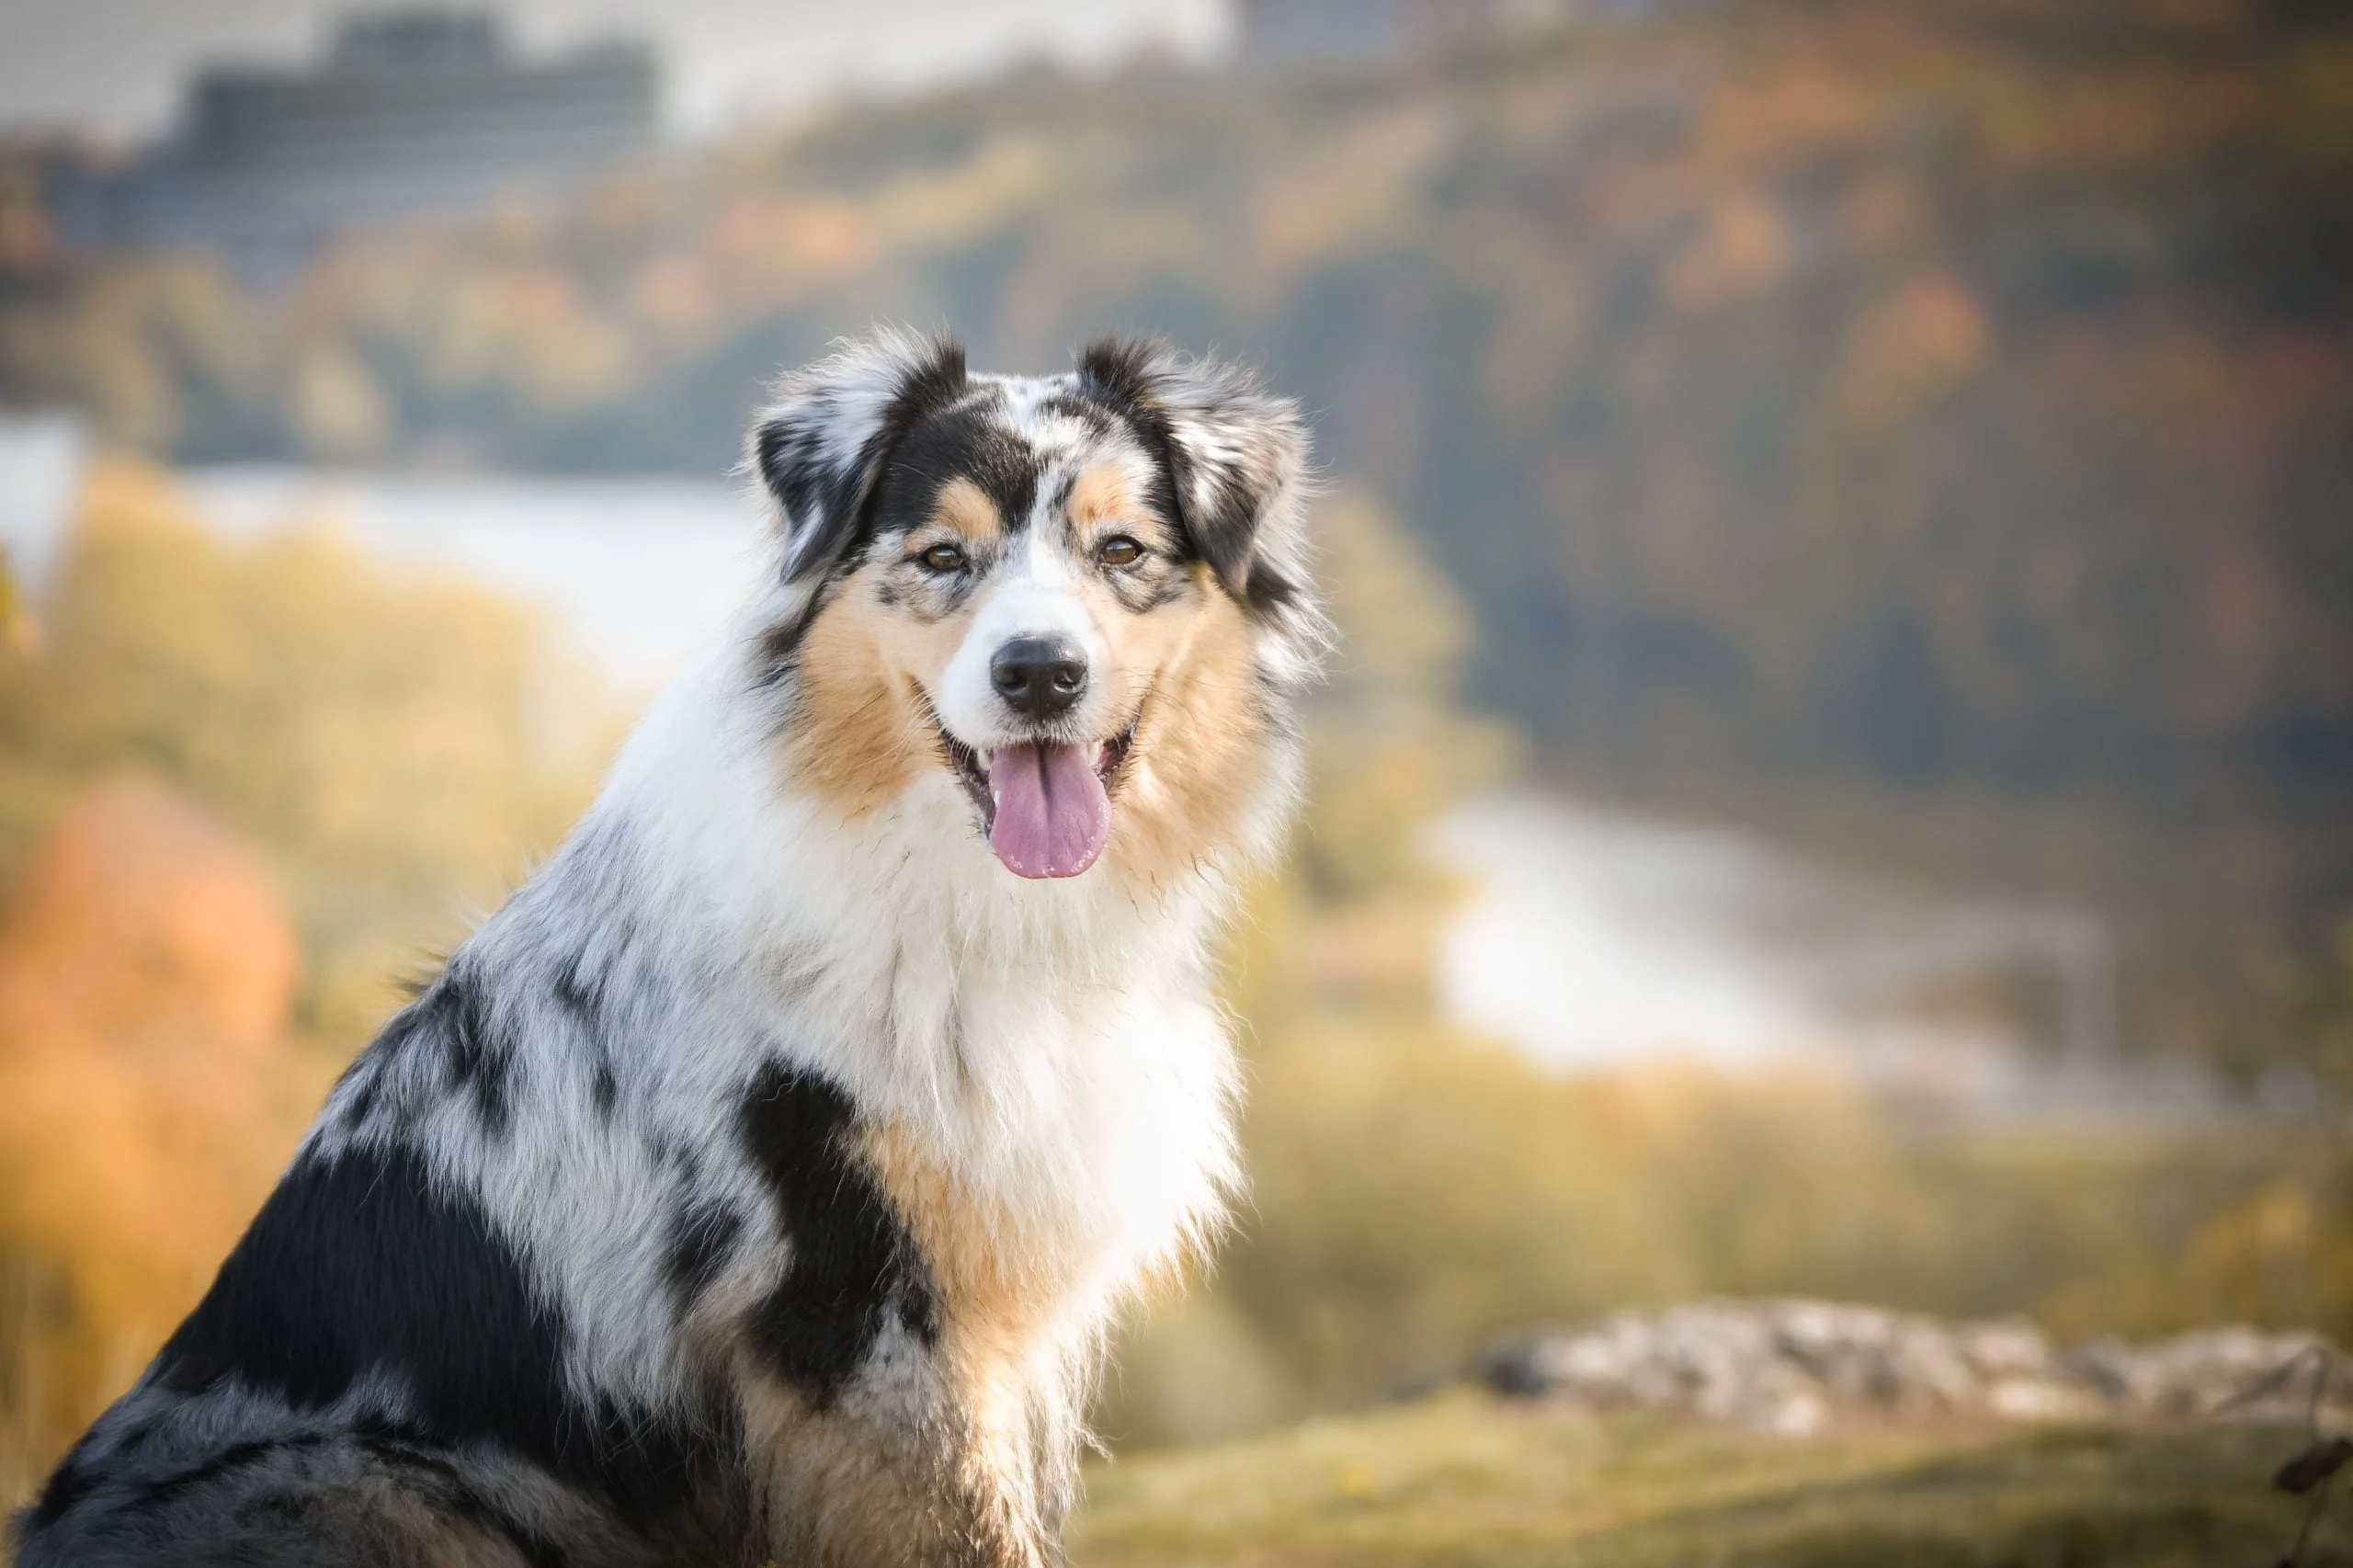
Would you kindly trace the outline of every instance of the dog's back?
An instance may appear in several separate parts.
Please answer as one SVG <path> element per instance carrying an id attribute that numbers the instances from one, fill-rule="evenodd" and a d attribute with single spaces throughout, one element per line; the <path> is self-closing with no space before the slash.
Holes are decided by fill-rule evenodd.
<path id="1" fill-rule="evenodd" d="M 183 1430 L 165 1436 L 132 1415 L 116 1434 L 96 1434 L 77 1449 L 20 1523 L 19 1568 L 152 1568 L 162 1563 L 225 1568 L 419 1568 L 453 1563 L 541 1568 L 548 1564 L 745 1563 L 741 1508 L 693 1520 L 674 1509 L 678 1527 L 650 1537 L 560 1491 L 527 1467 L 485 1464 L 478 1453 L 438 1445 L 395 1427 L 363 1431 L 291 1429 L 281 1424 L 182 1423 Z"/>
<path id="2" fill-rule="evenodd" d="M 105 1415 L 66 1458 L 20 1523 L 20 1568 L 115 1563 L 356 1564 L 735 1562 L 743 1554 L 746 1525 L 741 1458 L 724 1407 L 633 1411 L 581 1400 L 566 1369 L 569 1326 L 477 1202 L 430 1171 L 426 1141 L 391 1137 L 313 1140 L 289 1170 L 195 1312 L 175 1333 L 136 1388 Z M 325 1127 L 356 1132 L 377 1121 L 368 1088 L 392 1077 L 383 1055 L 453 1064 L 475 1049 L 449 1033 L 449 1013 L 430 997 L 395 1025 L 339 1093 Z"/>

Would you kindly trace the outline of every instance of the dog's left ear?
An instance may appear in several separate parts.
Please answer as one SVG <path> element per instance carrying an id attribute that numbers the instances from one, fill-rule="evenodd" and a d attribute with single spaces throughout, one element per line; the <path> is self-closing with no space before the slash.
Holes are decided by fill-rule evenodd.
<path id="1" fill-rule="evenodd" d="M 829 358 L 781 380 L 751 432 L 747 460 L 777 506 L 784 533 L 784 580 L 797 581 L 831 566 L 852 541 L 893 447 L 923 416 L 953 402 L 968 386 L 963 348 L 944 335 L 928 335 L 882 327 L 865 338 L 840 341 Z"/>
<path id="2" fill-rule="evenodd" d="M 1304 518 L 1308 453 L 1307 430 L 1295 403 L 1267 394 L 1253 373 L 1233 364 L 1184 356 L 1156 339 L 1103 339 L 1080 355 L 1077 378 L 1086 390 L 1126 416 L 1154 449 L 1169 477 L 1178 524 L 1226 590 L 1247 608 L 1265 616 L 1311 608 Z"/>

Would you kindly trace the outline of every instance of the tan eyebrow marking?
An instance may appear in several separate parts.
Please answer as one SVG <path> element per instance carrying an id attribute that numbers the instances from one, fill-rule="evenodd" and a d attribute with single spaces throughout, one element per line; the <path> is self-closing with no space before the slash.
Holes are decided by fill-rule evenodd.
<path id="1" fill-rule="evenodd" d="M 977 541 L 994 541 L 1001 537 L 1005 529 L 997 508 L 979 485 L 969 478 L 960 477 L 951 480 L 939 490 L 932 513 L 933 521 L 949 528 L 964 538 Z"/>
<path id="2" fill-rule="evenodd" d="M 1092 526 L 1115 520 L 1126 526 L 1124 529 L 1149 546 L 1163 546 L 1166 542 L 1159 521 L 1137 495 L 1120 468 L 1100 464 L 1083 472 L 1073 483 L 1066 506 L 1067 516 L 1083 535 Z"/>

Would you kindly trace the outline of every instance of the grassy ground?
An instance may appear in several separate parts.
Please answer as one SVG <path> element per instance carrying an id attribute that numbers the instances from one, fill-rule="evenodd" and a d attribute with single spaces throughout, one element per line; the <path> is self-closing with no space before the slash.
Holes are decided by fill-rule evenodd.
<path id="1" fill-rule="evenodd" d="M 2302 1445 L 2300 1433 L 2226 1428 L 2131 1432 L 2100 1428 L 1849 1432 L 1795 1441 L 1650 1415 L 1580 1416 L 1453 1392 L 1423 1403 L 1215 1448 L 1127 1456 L 1096 1468 L 1072 1543 L 1078 1568 L 1309 1568 L 1327 1564 L 1426 1565 L 1590 1564 L 1597 1568 L 2273 1568 L 2292 1542 L 2304 1502 L 2270 1490 L 2270 1473 Z M 2353 1506 L 2341 1506 L 2304 1559 L 2307 1568 L 2353 1564 Z"/>

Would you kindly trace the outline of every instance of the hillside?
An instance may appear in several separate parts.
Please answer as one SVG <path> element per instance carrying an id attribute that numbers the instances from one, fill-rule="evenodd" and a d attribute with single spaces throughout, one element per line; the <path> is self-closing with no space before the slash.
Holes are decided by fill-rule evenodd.
<path id="1" fill-rule="evenodd" d="M 1078 1568 L 1167 1568 L 1211 1562 L 1240 1568 L 1344 1562 L 1367 1568 L 1585 1563 L 1619 1568 L 1685 1568 L 1706 1563 L 1771 1563 L 1777 1568 L 2256 1568 L 2283 1560 L 2302 1519 L 2303 1502 L 2270 1489 L 2272 1471 L 2300 1446 L 2300 1433 L 2247 1429 L 1853 1432 L 1794 1441 L 1656 1416 L 1590 1416 L 1495 1403 L 1466 1392 L 1203 1450 L 1141 1454 L 1095 1467 L 1072 1542 Z M 2304 1568 L 2353 1562 L 2353 1533 L 2342 1517 L 2325 1522 L 2302 1561 Z"/>

